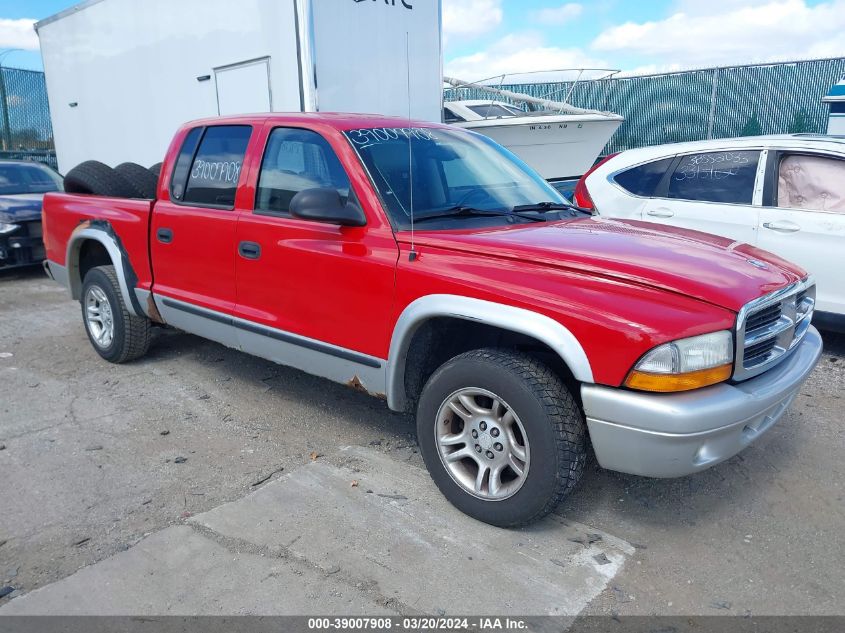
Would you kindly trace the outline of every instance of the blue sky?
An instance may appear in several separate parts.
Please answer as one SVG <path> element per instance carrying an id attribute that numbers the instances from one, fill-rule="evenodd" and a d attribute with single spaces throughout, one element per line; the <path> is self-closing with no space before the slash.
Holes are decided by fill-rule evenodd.
<path id="1" fill-rule="evenodd" d="M 559 0 L 443 0 L 446 73 L 472 80 L 501 73 L 576 67 L 609 67 L 632 73 L 642 73 L 710 66 L 845 55 L 845 0 L 597 0 L 565 3 Z M 0 0 L 0 61 L 7 66 L 40 68 L 40 58 L 30 21 L 42 19 L 76 3 L 69 0 Z M 2 54 L 6 48 L 26 49 Z"/>

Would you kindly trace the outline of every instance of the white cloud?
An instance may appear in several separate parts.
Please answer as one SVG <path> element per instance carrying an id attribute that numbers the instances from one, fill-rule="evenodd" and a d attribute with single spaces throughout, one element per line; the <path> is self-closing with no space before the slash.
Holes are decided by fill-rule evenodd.
<path id="1" fill-rule="evenodd" d="M 36 20 L 32 19 L 4 19 L 0 18 L 0 49 L 16 48 L 27 50 L 39 50 L 39 45 L 38 39 L 33 27 Z"/>
<path id="2" fill-rule="evenodd" d="M 668 14 L 685 13 L 691 15 L 706 15 L 714 13 L 716 11 L 723 14 L 734 9 L 768 4 L 773 0 L 719 0 L 718 6 L 701 0 L 675 0 L 670 6 Z"/>
<path id="3" fill-rule="evenodd" d="M 443 0 L 443 25 L 444 39 L 448 41 L 451 36 L 458 36 L 465 39 L 473 38 L 493 30 L 501 24 L 503 16 L 501 5 L 502 0 Z"/>
<path id="4" fill-rule="evenodd" d="M 485 49 L 473 54 L 456 58 L 446 63 L 445 75 L 472 81 L 476 81 L 504 73 L 522 73 L 532 71 L 543 71 L 567 68 L 602 67 L 606 64 L 601 60 L 592 58 L 579 48 L 562 48 L 545 45 L 541 36 L 535 33 L 518 33 L 503 37 Z"/>
<path id="5" fill-rule="evenodd" d="M 803 0 L 769 0 L 765 2 L 742 2 L 735 0 L 711 4 L 682 0 L 677 6 L 682 9 L 663 20 L 639 23 L 630 22 L 608 29 L 595 38 L 591 45 L 592 50 L 652 57 L 654 67 L 678 68 L 832 56 L 845 54 L 845 0 L 833 0 L 811 7 Z M 702 5 L 710 8 L 705 12 Z"/>
<path id="6" fill-rule="evenodd" d="M 583 5 L 576 3 L 567 3 L 557 7 L 545 8 L 532 13 L 532 19 L 544 25 L 562 25 L 571 21 L 579 17 L 583 11 Z"/>

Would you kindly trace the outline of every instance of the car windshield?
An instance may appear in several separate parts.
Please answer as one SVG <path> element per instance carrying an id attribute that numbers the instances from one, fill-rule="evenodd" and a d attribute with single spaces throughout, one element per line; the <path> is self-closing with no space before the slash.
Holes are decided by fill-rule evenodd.
<path id="1" fill-rule="evenodd" d="M 15 163 L 0 163 L 0 195 L 31 194 L 59 191 L 63 190 L 63 179 L 58 173 L 47 167 L 39 164 Z"/>
<path id="2" fill-rule="evenodd" d="M 461 129 L 400 127 L 353 129 L 345 133 L 367 169 L 396 228 L 401 230 L 410 228 L 412 206 L 415 223 L 431 218 L 424 229 L 453 229 L 468 223 L 490 225 L 517 221 L 520 217 L 520 208 L 548 203 L 565 205 L 567 201 L 533 170 L 506 149 L 484 136 Z"/>

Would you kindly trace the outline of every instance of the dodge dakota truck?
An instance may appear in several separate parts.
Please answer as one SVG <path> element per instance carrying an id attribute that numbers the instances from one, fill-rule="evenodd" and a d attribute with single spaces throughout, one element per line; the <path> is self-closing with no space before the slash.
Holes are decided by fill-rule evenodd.
<path id="1" fill-rule="evenodd" d="M 816 290 L 811 277 L 797 266 L 753 246 L 689 230 L 594 217 L 571 205 L 518 158 L 486 137 L 448 126 L 386 117 L 321 113 L 252 115 L 195 121 L 178 130 L 148 199 L 117 196 L 129 180 L 114 181 L 103 164 L 86 166 L 93 195 L 55 193 L 45 196 L 44 223 L 48 273 L 80 301 L 84 327 L 97 354 L 119 364 L 146 353 L 154 324 L 165 324 L 384 398 L 391 410 L 415 412 L 420 450 L 434 483 L 455 506 L 475 518 L 500 526 L 522 525 L 542 517 L 571 492 L 582 474 L 589 442 L 601 467 L 644 476 L 673 477 L 694 473 L 730 458 L 768 430 L 783 415 L 821 354 L 821 337 L 811 325 Z"/>

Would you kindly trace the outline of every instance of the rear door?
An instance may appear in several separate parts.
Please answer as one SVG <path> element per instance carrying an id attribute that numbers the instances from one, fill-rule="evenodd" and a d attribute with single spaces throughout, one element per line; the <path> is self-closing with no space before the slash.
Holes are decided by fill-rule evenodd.
<path id="1" fill-rule="evenodd" d="M 759 246 L 798 264 L 814 275 L 817 283 L 817 310 L 845 315 L 845 198 L 845 156 L 807 152 L 771 151 L 764 205 L 760 212 Z"/>
<path id="2" fill-rule="evenodd" d="M 756 240 L 759 208 L 756 204 L 758 173 L 761 169 L 761 149 L 742 149 L 699 152 L 678 156 L 653 197 L 643 207 L 642 220 L 702 231 L 753 244 Z M 762 172 L 759 178 L 762 187 Z"/>
<path id="3" fill-rule="evenodd" d="M 608 175 L 600 166 L 593 173 L 584 176 L 586 188 L 592 196 L 595 207 L 599 214 L 604 216 L 631 219 L 650 219 L 643 216 L 644 209 L 649 199 L 654 196 L 675 163 L 675 155 L 643 162 Z M 608 167 L 613 164 L 609 161 Z"/>
<path id="4" fill-rule="evenodd" d="M 172 307 L 178 306 L 187 314 L 194 307 L 232 314 L 235 302 L 235 285 L 234 268 L 238 197 L 238 185 L 242 176 L 241 169 L 252 131 L 249 125 L 221 125 L 193 128 L 185 137 L 170 180 L 169 198 L 159 200 L 155 205 L 150 228 L 150 245 L 156 294 Z M 166 317 L 169 322 L 190 331 L 196 331 L 176 316 L 178 323 Z"/>

